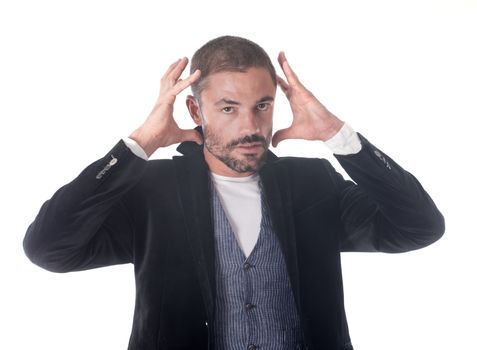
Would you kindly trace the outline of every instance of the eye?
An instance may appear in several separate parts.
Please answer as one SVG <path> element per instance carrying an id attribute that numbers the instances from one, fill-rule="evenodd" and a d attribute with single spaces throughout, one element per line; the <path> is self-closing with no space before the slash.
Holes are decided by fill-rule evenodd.
<path id="1" fill-rule="evenodd" d="M 227 114 L 229 114 L 233 111 L 233 107 L 228 106 L 223 108 L 222 107 L 222 111 Z"/>
<path id="2" fill-rule="evenodd" d="M 268 109 L 270 105 L 269 103 L 260 103 L 257 105 L 257 109 L 260 111 L 264 111 L 268 110 Z"/>

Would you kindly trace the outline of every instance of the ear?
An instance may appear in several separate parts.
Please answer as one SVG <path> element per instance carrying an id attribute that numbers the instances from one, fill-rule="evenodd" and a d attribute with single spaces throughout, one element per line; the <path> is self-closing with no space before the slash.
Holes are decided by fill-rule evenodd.
<path id="1" fill-rule="evenodd" d="M 202 120 L 200 115 L 200 111 L 198 102 L 196 98 L 190 95 L 188 95 L 186 99 L 186 104 L 190 114 L 192 118 L 196 125 L 202 125 Z"/>

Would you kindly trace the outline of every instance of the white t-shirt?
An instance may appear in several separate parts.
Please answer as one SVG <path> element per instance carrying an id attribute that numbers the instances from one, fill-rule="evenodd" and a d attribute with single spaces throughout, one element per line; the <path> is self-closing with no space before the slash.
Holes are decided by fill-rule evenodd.
<path id="1" fill-rule="evenodd" d="M 258 239 L 262 215 L 261 206 L 260 190 L 258 185 L 259 177 L 257 173 L 246 177 L 228 177 L 210 173 L 212 182 L 216 189 L 222 206 L 240 247 L 247 258 L 252 251 Z"/>

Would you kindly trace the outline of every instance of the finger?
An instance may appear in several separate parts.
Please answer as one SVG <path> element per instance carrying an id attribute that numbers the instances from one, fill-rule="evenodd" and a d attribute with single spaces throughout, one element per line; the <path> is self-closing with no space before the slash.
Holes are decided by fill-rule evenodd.
<path id="1" fill-rule="evenodd" d="M 188 59 L 187 57 L 183 57 L 178 63 L 171 71 L 169 75 L 169 78 L 175 82 L 176 81 L 177 81 L 183 72 L 188 63 Z"/>
<path id="2" fill-rule="evenodd" d="M 277 80 L 278 84 L 283 92 L 284 92 L 284 94 L 288 96 L 289 86 L 284 79 L 277 75 Z"/>
<path id="3" fill-rule="evenodd" d="M 272 143 L 273 147 L 277 147 L 278 143 L 286 139 L 292 139 L 297 138 L 292 127 L 287 127 L 289 128 L 282 129 L 275 132 L 272 138 Z"/>
<path id="4" fill-rule="evenodd" d="M 163 77 L 163 79 L 167 77 L 170 73 L 177 65 L 181 60 L 182 59 L 179 59 L 177 60 L 173 63 L 172 63 L 164 74 Z"/>
<path id="5" fill-rule="evenodd" d="M 290 66 L 286 57 L 283 51 L 282 50 L 279 54 L 278 59 L 280 66 L 282 69 L 288 82 L 290 85 L 294 85 L 299 83 L 299 80 L 297 76 Z"/>
<path id="6" fill-rule="evenodd" d="M 171 91 L 174 95 L 177 95 L 192 84 L 199 79 L 201 72 L 201 71 L 197 69 L 196 71 L 187 78 L 183 80 L 178 81 L 174 86 Z"/>
<path id="7" fill-rule="evenodd" d="M 204 144 L 203 143 L 203 138 L 202 136 L 197 130 L 193 129 L 185 130 L 181 129 L 180 138 L 181 139 L 180 142 L 189 141 L 195 142 L 200 145 Z"/>

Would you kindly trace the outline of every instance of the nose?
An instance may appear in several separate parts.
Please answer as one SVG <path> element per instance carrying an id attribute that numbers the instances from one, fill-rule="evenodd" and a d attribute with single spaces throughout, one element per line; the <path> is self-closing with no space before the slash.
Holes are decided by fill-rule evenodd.
<path id="1" fill-rule="evenodd" d="M 260 130 L 257 117 L 253 111 L 245 111 L 242 116 L 241 121 L 242 119 L 242 129 L 244 134 L 254 134 L 260 131 Z"/>

